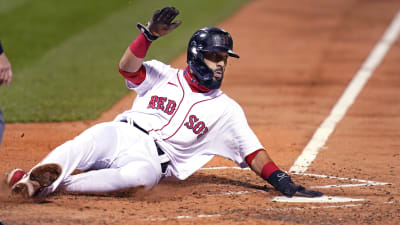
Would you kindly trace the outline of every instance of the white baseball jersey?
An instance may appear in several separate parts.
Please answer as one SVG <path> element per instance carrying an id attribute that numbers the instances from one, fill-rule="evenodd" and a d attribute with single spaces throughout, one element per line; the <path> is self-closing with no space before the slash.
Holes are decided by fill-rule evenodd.
<path id="1" fill-rule="evenodd" d="M 184 71 L 172 67 L 156 60 L 143 62 L 146 73 L 145 80 L 137 86 L 126 79 L 127 87 L 136 91 L 137 96 L 131 109 L 117 116 L 114 121 L 126 120 L 134 122 L 149 132 L 149 134 L 169 157 L 170 161 L 167 172 L 167 176 L 174 176 L 181 180 L 185 179 L 199 169 L 216 155 L 230 159 L 242 167 L 248 167 L 244 157 L 256 150 L 263 148 L 257 137 L 248 125 L 244 112 L 239 105 L 220 90 L 213 90 L 207 93 L 201 93 L 193 92 L 184 76 Z"/>

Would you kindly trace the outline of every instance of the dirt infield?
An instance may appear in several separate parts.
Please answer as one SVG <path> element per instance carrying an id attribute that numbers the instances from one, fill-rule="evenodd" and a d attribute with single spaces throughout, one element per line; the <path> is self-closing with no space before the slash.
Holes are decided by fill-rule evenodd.
<path id="1" fill-rule="evenodd" d="M 400 224 L 400 135 L 400 41 L 396 40 L 381 63 L 376 69 L 344 117 L 338 124 L 304 174 L 293 174 L 293 180 L 306 186 L 313 186 L 329 197 L 319 202 L 280 202 L 279 194 L 249 170 L 238 170 L 231 161 L 216 157 L 202 169 L 185 181 L 173 182 L 163 182 L 151 191 L 134 190 L 98 195 L 76 195 L 57 192 L 46 199 L 33 201 L 10 196 L 8 188 L 2 183 L 0 194 L 0 219 L 5 225 L 18 224 L 349 224 Z M 386 30 L 400 8 L 400 0 L 339 0 L 335 1 L 305 0 L 300 2 L 294 0 L 272 1 L 254 0 L 220 26 L 232 33 L 236 50 L 242 58 L 230 60 L 223 90 L 243 106 L 251 126 L 272 157 L 282 169 L 289 170 L 342 95 L 348 85 Z M 129 108 L 134 97 L 132 92 L 96 121 L 58 123 L 7 124 L 3 143 L 0 153 L 0 174 L 16 167 L 29 169 L 56 146 L 72 138 L 93 124 L 113 119 L 119 112 Z M 182 68 L 185 64 L 185 55 L 181 55 L 172 65 Z"/>

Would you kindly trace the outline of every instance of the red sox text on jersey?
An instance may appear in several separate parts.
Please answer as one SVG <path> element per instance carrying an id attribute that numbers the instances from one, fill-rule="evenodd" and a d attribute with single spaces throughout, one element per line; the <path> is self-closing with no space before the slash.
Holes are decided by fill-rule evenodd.
<path id="1" fill-rule="evenodd" d="M 147 107 L 149 109 L 156 109 L 160 110 L 169 115 L 172 115 L 176 109 L 176 101 L 169 99 L 166 97 L 161 97 L 154 95 L 151 98 Z M 199 138 L 205 134 L 207 133 L 208 129 L 204 121 L 199 121 L 199 118 L 195 115 L 190 115 L 188 118 L 188 122 L 184 123 L 185 127 L 193 131 L 193 133 L 197 135 L 197 138 Z"/>

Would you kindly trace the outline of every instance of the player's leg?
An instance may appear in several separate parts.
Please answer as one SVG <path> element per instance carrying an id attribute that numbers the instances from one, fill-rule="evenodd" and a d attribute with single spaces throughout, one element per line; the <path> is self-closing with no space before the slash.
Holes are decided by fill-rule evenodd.
<path id="1" fill-rule="evenodd" d="M 43 165 L 52 164 L 52 165 L 56 164 L 60 165 L 62 172 L 54 182 L 47 187 L 40 190 L 43 194 L 40 194 L 40 196 L 46 195 L 56 190 L 59 184 L 76 169 L 86 169 L 90 168 L 95 164 L 102 164 L 105 166 L 114 160 L 113 158 L 117 155 L 119 138 L 120 132 L 118 128 L 119 123 L 113 122 L 108 123 L 102 123 L 94 126 L 88 129 L 72 140 L 66 142 L 56 148 L 51 152 L 38 164 L 31 170 L 29 174 L 38 167 L 43 167 Z M 23 184 L 23 186 L 28 186 L 29 184 Z"/>
<path id="2" fill-rule="evenodd" d="M 160 181 L 162 175 L 160 162 L 156 147 L 152 138 L 137 129 L 129 130 L 129 135 L 125 135 L 120 139 L 121 145 L 126 147 L 121 147 L 119 153 L 109 168 L 105 168 L 94 170 L 88 172 L 70 176 L 65 178 L 62 186 L 64 190 L 71 192 L 106 192 L 142 186 L 149 189 L 155 185 Z"/>
<path id="3" fill-rule="evenodd" d="M 95 126 L 72 141 L 66 150 L 66 154 L 63 149 L 55 151 L 45 158 L 41 163 L 58 163 L 62 165 L 64 171 L 59 179 L 50 186 L 41 190 L 38 196 L 44 196 L 56 190 L 61 183 L 64 183 L 64 188 L 71 191 L 92 192 L 101 191 L 105 181 L 108 185 L 104 187 L 106 191 L 119 190 L 121 186 L 128 187 L 132 187 L 138 185 L 144 185 L 148 186 L 152 183 L 157 183 L 161 176 L 161 170 L 156 147 L 152 138 L 136 128 L 126 123 L 113 122 Z M 98 170 L 81 175 L 76 175 L 69 177 L 75 168 L 82 170 Z M 129 172 L 132 171 L 141 171 L 136 175 Z M 132 162 L 138 162 L 134 165 L 128 165 Z M 146 169 L 149 172 L 139 173 Z M 111 168 L 110 172 L 107 168 Z M 109 183 L 107 179 L 111 179 Z M 141 174 L 145 175 L 139 176 Z"/>
<path id="4" fill-rule="evenodd" d="M 88 129 L 78 136 L 56 148 L 43 159 L 40 164 L 56 163 L 62 166 L 62 172 L 59 179 L 52 185 L 53 192 L 66 176 L 68 176 L 76 169 L 86 170 L 92 167 L 95 163 L 99 163 L 99 161 L 103 161 L 105 164 L 109 161 L 113 160 L 112 158 L 116 153 L 118 145 L 118 130 L 114 123 L 100 123 Z"/>
<path id="5" fill-rule="evenodd" d="M 94 193 L 99 192 L 107 192 L 116 191 L 129 188 L 142 187 L 149 189 L 156 185 L 159 181 L 161 177 L 161 173 L 154 168 L 149 162 L 143 161 L 134 161 L 120 168 L 113 168 L 94 170 L 88 172 L 70 176 L 65 179 L 62 185 L 62 189 L 68 192 Z"/>

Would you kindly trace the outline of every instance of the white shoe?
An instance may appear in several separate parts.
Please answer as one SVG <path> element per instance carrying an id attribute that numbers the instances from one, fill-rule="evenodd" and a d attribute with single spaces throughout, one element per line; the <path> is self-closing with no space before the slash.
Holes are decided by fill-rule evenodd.
<path id="1" fill-rule="evenodd" d="M 60 175 L 62 171 L 61 165 L 54 163 L 48 164 L 43 164 L 36 167 L 31 170 L 31 172 L 26 175 L 20 180 L 12 186 L 11 190 L 12 194 L 19 194 L 26 198 L 30 198 L 34 197 L 38 193 L 41 188 L 50 186 Z"/>

